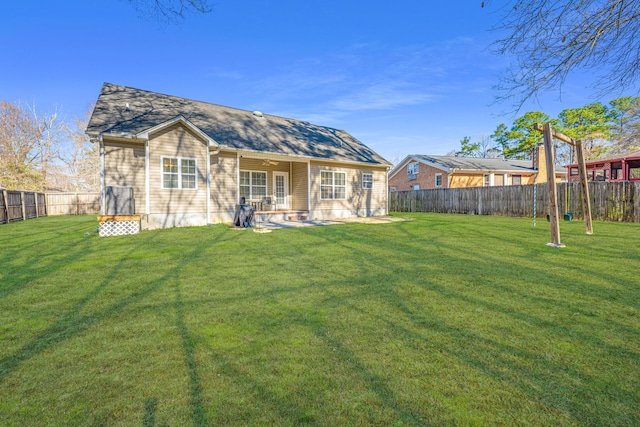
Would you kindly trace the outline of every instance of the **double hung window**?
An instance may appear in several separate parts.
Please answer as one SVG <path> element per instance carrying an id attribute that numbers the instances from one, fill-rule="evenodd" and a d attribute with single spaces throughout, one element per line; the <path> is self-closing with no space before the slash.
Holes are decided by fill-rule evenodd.
<path id="1" fill-rule="evenodd" d="M 197 189 L 197 163 L 196 159 L 175 157 L 161 157 L 162 167 L 162 189 Z"/>
<path id="2" fill-rule="evenodd" d="M 332 199 L 337 200 L 342 200 L 346 198 L 346 173 L 342 172 L 328 171 L 321 171 L 321 200 L 328 200 Z"/>
<path id="3" fill-rule="evenodd" d="M 372 189 L 373 187 L 373 174 L 371 173 L 362 173 L 362 188 L 365 189 Z"/>
<path id="4" fill-rule="evenodd" d="M 245 197 L 246 200 L 259 200 L 267 196 L 267 173 L 259 171 L 248 171 L 240 170 L 240 197 Z"/>

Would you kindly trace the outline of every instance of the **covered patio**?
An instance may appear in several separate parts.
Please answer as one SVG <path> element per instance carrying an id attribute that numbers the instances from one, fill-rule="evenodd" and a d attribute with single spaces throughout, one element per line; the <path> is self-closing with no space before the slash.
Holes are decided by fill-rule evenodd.
<path id="1" fill-rule="evenodd" d="M 297 219 L 305 219 L 309 211 L 309 161 L 293 161 L 290 157 L 273 155 L 269 156 L 259 153 L 242 153 L 239 158 L 238 183 L 238 196 L 253 206 L 256 213 L 285 216 L 283 219 L 293 219 L 291 217 L 305 217 Z"/>

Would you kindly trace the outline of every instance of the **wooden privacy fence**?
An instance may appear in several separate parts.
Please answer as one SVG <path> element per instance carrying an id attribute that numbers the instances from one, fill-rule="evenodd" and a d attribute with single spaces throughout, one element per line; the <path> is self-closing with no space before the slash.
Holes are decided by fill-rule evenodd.
<path id="1" fill-rule="evenodd" d="M 66 215 L 89 214 L 96 214 L 100 213 L 100 192 L 82 193 L 48 193 L 8 190 L 4 190 L 0 192 L 0 224 L 51 215 Z"/>
<path id="2" fill-rule="evenodd" d="M 389 207 L 390 211 L 409 212 L 429 212 L 492 215 L 524 217 L 534 217 L 534 185 L 523 186 L 503 186 L 406 191 L 389 193 Z M 640 222 L 640 182 L 589 182 L 589 188 L 593 220 Z M 559 213 L 571 212 L 573 218 L 583 219 L 580 183 L 559 183 L 557 189 Z M 548 189 L 546 184 L 537 184 L 536 199 L 537 217 L 545 217 L 548 212 Z"/>
<path id="3" fill-rule="evenodd" d="M 45 194 L 36 192 L 12 191 L 2 190 L 0 200 L 0 223 L 7 223 L 13 221 L 35 218 L 47 215 Z"/>
<path id="4" fill-rule="evenodd" d="M 85 192 L 81 193 L 46 193 L 47 208 L 49 215 L 71 215 L 94 214 L 100 214 L 100 208 L 101 198 L 99 192 Z"/>

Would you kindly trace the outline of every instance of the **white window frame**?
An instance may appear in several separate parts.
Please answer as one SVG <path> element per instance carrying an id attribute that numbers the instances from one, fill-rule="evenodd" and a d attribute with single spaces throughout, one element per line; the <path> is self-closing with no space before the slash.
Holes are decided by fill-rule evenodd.
<path id="1" fill-rule="evenodd" d="M 161 189 L 166 190 L 184 190 L 193 191 L 198 189 L 198 165 L 197 158 L 184 157 L 174 156 L 161 156 L 160 161 L 161 183 Z M 178 169 L 177 173 L 164 171 L 164 159 L 173 159 L 177 160 Z M 173 188 L 169 187 L 165 187 L 165 175 L 178 175 L 178 187 Z M 182 173 L 182 164 L 183 160 L 194 161 L 194 167 L 195 165 L 194 173 Z M 183 188 L 182 182 L 183 176 L 184 175 L 194 176 L 195 188 Z"/>
<path id="2" fill-rule="evenodd" d="M 434 176 L 434 187 L 442 187 L 442 173 L 435 173 Z M 438 185 L 438 176 L 440 178 L 440 182 Z"/>
<path id="3" fill-rule="evenodd" d="M 414 186 L 413 184 L 413 189 L 414 191 L 418 191 L 420 190 L 420 186 L 419 184 L 415 184 Z"/>
<path id="4" fill-rule="evenodd" d="M 373 189 L 374 179 L 373 173 L 369 172 L 362 172 L 361 177 L 362 175 L 362 189 L 366 189 L 369 190 Z M 364 178 L 367 177 L 367 179 Z"/>
<path id="5" fill-rule="evenodd" d="M 419 163 L 415 162 L 416 163 L 411 163 L 407 165 L 407 174 L 410 175 L 414 175 L 419 173 Z"/>
<path id="6" fill-rule="evenodd" d="M 265 197 L 269 197 L 268 190 L 268 171 L 252 170 L 240 170 L 239 172 L 238 191 L 242 185 L 240 183 L 240 175 L 244 172 L 249 172 L 249 196 L 248 200 L 258 201 Z M 261 185 L 257 185 L 253 184 L 253 173 L 259 173 L 265 175 L 265 184 L 264 186 L 265 190 L 265 194 L 261 195 L 257 198 L 253 198 L 253 187 L 264 187 Z"/>
<path id="7" fill-rule="evenodd" d="M 321 170 L 320 173 L 320 200 L 346 200 L 347 194 L 347 176 L 346 172 L 339 171 Z M 332 180 L 331 184 L 322 184 L 322 173 L 330 173 L 332 177 Z M 344 185 L 339 185 L 335 184 L 336 180 L 335 179 L 335 174 L 340 174 L 344 175 Z M 328 198 L 324 198 L 322 191 L 323 187 L 331 187 L 331 193 L 332 197 Z M 340 198 L 336 197 L 336 188 L 340 188 L 344 188 L 344 197 Z"/>

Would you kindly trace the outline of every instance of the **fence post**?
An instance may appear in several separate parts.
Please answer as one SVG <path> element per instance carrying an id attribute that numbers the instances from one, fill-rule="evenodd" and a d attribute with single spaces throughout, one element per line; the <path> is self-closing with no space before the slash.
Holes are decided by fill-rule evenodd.
<path id="1" fill-rule="evenodd" d="M 22 220 L 26 220 L 26 216 L 25 201 L 24 193 L 22 190 L 20 193 L 21 204 Z"/>
<path id="2" fill-rule="evenodd" d="M 9 213 L 8 198 L 7 191 L 5 190 L 2 191 L 3 195 L 4 205 L 5 209 L 6 221 L 7 225 L 10 221 Z"/>
<path id="3" fill-rule="evenodd" d="M 39 193 L 37 192 L 34 193 L 35 205 L 35 210 L 36 218 L 39 218 L 39 210 L 38 197 Z"/>

